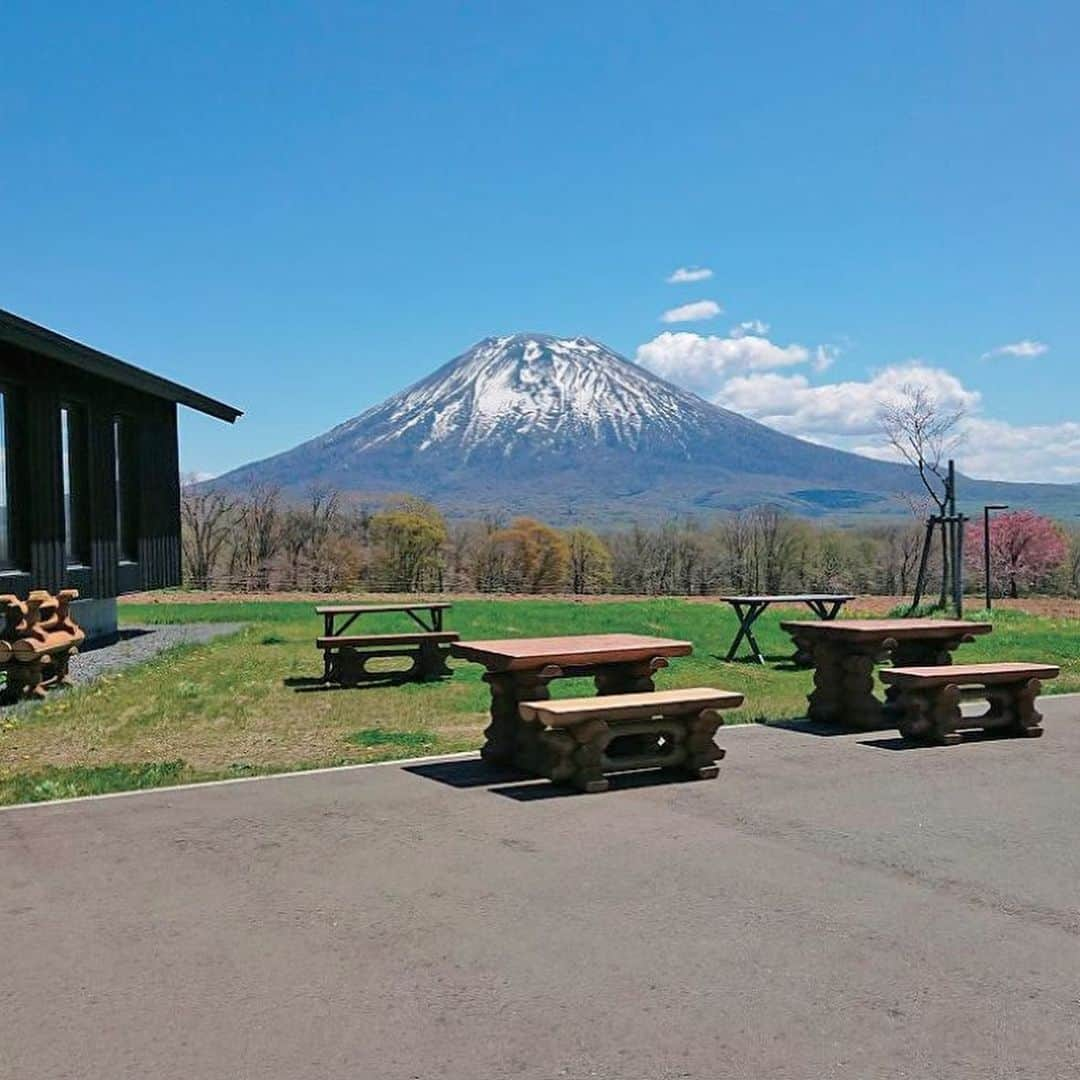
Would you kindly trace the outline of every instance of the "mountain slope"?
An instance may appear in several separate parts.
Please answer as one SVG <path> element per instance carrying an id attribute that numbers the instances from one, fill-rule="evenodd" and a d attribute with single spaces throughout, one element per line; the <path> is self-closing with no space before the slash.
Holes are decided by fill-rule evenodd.
<path id="1" fill-rule="evenodd" d="M 213 483 L 239 489 L 266 482 L 295 492 L 319 484 L 377 499 L 402 491 L 425 496 L 452 514 L 529 513 L 557 523 L 631 521 L 774 502 L 802 514 L 897 512 L 903 507 L 896 494 L 917 489 L 913 470 L 804 442 L 712 404 L 661 379 L 588 338 L 562 339 L 540 333 L 486 338 L 421 381 L 323 435 L 279 455 L 236 469 Z M 962 490 L 970 499 L 1002 499 L 1061 510 L 1080 501 L 1080 488 L 1062 485 L 1011 485 L 966 481 Z"/>

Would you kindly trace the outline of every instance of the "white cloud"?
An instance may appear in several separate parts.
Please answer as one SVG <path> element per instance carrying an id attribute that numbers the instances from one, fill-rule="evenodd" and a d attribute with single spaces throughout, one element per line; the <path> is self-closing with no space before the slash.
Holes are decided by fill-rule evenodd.
<path id="1" fill-rule="evenodd" d="M 830 344 L 824 344 L 816 347 L 814 351 L 814 355 L 812 363 L 813 369 L 817 372 L 823 372 L 832 365 L 839 354 L 841 350 L 838 346 Z"/>
<path id="2" fill-rule="evenodd" d="M 866 380 L 813 385 L 804 374 L 785 375 L 774 372 L 753 372 L 728 379 L 714 397 L 715 402 L 793 435 L 871 457 L 895 461 L 897 454 L 880 435 L 877 418 L 880 405 L 896 398 L 908 384 L 922 384 L 943 407 L 966 412 L 958 428 L 963 440 L 957 455 L 959 467 L 969 475 L 987 479 L 1080 483 L 1080 423 L 1070 421 L 1044 425 L 1017 425 L 979 415 L 981 401 L 979 393 L 964 386 L 956 376 L 942 369 L 916 362 L 884 368 Z"/>
<path id="3" fill-rule="evenodd" d="M 730 376 L 747 371 L 764 370 L 801 364 L 809 361 L 810 351 L 800 345 L 779 346 L 765 338 L 747 334 L 741 337 L 706 336 L 686 331 L 665 331 L 652 340 L 638 347 L 636 358 L 638 363 L 673 381 L 711 394 Z"/>
<path id="4" fill-rule="evenodd" d="M 982 359 L 989 359 L 1002 356 L 1007 356 L 1017 358 L 1033 358 L 1043 355 L 1049 350 L 1049 346 L 1042 342 L 1026 339 L 999 346 L 983 354 Z"/>
<path id="5" fill-rule="evenodd" d="M 959 467 L 970 476 L 1005 480 L 1080 483 L 1080 422 L 1020 426 L 981 415 L 981 395 L 950 372 L 917 359 L 873 371 L 867 378 L 824 383 L 811 381 L 830 366 L 841 350 L 832 343 L 809 347 L 796 343 L 780 345 L 766 338 L 764 324 L 749 320 L 732 328 L 729 338 L 686 331 L 666 331 L 638 347 L 635 361 L 673 382 L 693 389 L 720 405 L 798 437 L 875 458 L 896 460 L 897 454 L 880 433 L 878 414 L 882 405 L 899 399 L 910 385 L 922 385 L 944 409 L 963 413 L 959 428 L 963 441 L 957 456 Z M 1036 356 L 1048 348 L 1039 342 L 1017 342 L 995 351 L 995 355 Z"/>
<path id="6" fill-rule="evenodd" d="M 914 362 L 885 368 L 866 381 L 848 381 L 814 386 L 803 374 L 750 373 L 729 379 L 714 396 L 716 403 L 753 417 L 790 434 L 816 438 L 820 441 L 878 434 L 878 412 L 882 404 L 901 399 L 906 386 L 923 385 L 944 408 L 970 412 L 978 408 L 980 397 L 977 392 L 966 389 L 956 377 L 943 370 Z"/>
<path id="7" fill-rule="evenodd" d="M 667 284 L 676 284 L 691 283 L 711 279 L 714 271 L 706 267 L 679 267 L 666 278 Z"/>
<path id="8" fill-rule="evenodd" d="M 722 313 L 722 307 L 713 300 L 701 300 L 667 310 L 661 315 L 661 320 L 668 323 L 680 322 L 699 321 L 710 319 Z"/>
<path id="9" fill-rule="evenodd" d="M 965 422 L 968 434 L 964 447 L 962 467 L 970 475 L 994 479 L 1069 483 L 1080 482 L 1080 423 L 1069 421 L 1056 424 L 1020 426 L 988 418 L 974 417 Z"/>
<path id="10" fill-rule="evenodd" d="M 749 334 L 757 336 L 766 336 L 769 332 L 769 325 L 758 319 L 753 319 L 742 322 L 731 328 L 730 336 L 736 338 L 745 336 Z"/>

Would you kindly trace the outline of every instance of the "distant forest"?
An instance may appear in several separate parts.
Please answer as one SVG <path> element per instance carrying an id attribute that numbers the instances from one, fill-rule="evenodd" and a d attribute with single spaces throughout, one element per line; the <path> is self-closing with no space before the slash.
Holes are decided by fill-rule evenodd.
<path id="1" fill-rule="evenodd" d="M 245 496 L 188 487 L 182 498 L 184 581 L 191 588 L 237 591 L 373 592 L 684 595 L 829 591 L 902 596 L 911 593 L 922 548 L 924 508 L 914 507 L 908 521 L 840 527 L 791 516 L 772 506 L 758 506 L 703 522 L 691 519 L 607 531 L 557 528 L 528 517 L 449 522 L 434 505 L 409 496 L 377 509 L 352 503 L 331 490 L 313 490 L 304 502 L 286 501 L 276 488 L 255 489 Z M 1036 514 L 1023 511 L 996 515 L 992 531 L 992 581 L 997 595 L 1080 595 L 1080 526 L 1066 528 Z M 966 546 L 966 587 L 970 592 L 983 589 L 982 522 L 971 522 Z"/>

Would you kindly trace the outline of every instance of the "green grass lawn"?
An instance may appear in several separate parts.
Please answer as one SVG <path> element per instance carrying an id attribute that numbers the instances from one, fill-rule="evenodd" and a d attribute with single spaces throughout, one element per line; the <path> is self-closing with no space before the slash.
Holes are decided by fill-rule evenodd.
<path id="1" fill-rule="evenodd" d="M 488 694 L 478 666 L 454 661 L 455 678 L 443 682 L 340 690 L 302 689 L 288 684 L 321 673 L 321 655 L 313 645 L 322 623 L 309 602 L 160 603 L 121 607 L 124 623 L 242 622 L 245 630 L 204 645 L 178 647 L 148 662 L 82 688 L 51 695 L 44 704 L 23 706 L 0 715 L 0 804 L 320 766 L 393 759 L 477 748 L 487 721 Z M 446 624 L 467 639 L 607 632 L 637 632 L 692 640 L 695 655 L 675 660 L 657 677 L 660 687 L 705 685 L 744 692 L 748 703 L 727 722 L 773 721 L 802 715 L 812 676 L 785 663 L 792 643 L 778 625 L 781 618 L 806 617 L 806 612 L 772 609 L 757 623 L 756 634 L 770 661 L 767 666 L 722 660 L 737 625 L 727 605 L 671 599 L 621 601 L 490 599 L 456 601 Z M 1062 678 L 1046 688 L 1051 692 L 1080 691 L 1080 628 L 1076 620 L 1045 618 L 1009 611 L 994 614 L 995 632 L 963 647 L 957 659 L 1029 659 L 1062 664 Z M 406 630 L 405 615 L 366 618 L 363 630 Z M 558 697 L 592 692 L 590 681 L 564 680 L 551 685 Z"/>

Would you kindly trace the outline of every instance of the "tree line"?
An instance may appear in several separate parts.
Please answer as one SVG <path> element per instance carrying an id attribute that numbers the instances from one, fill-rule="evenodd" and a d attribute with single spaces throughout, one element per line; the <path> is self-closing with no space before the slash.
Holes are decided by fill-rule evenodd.
<path id="1" fill-rule="evenodd" d="M 351 501 L 335 491 L 315 489 L 300 502 L 286 500 L 276 488 L 259 488 L 243 495 L 190 486 L 182 494 L 184 580 L 189 587 L 244 592 L 279 591 L 466 592 L 552 594 L 714 595 L 720 593 L 844 592 L 906 596 L 913 588 L 925 530 L 915 515 L 900 521 L 841 527 L 791 516 L 774 506 L 757 506 L 703 523 L 692 519 L 595 531 L 581 527 L 560 529 L 529 517 L 449 522 L 433 504 L 407 496 L 376 508 Z M 1022 512 L 995 517 L 992 535 L 992 576 L 997 594 L 1017 596 L 1033 592 L 1080 596 L 1080 529 L 1067 530 L 1039 515 Z M 969 588 L 982 589 L 982 536 L 973 532 L 966 546 Z"/>

